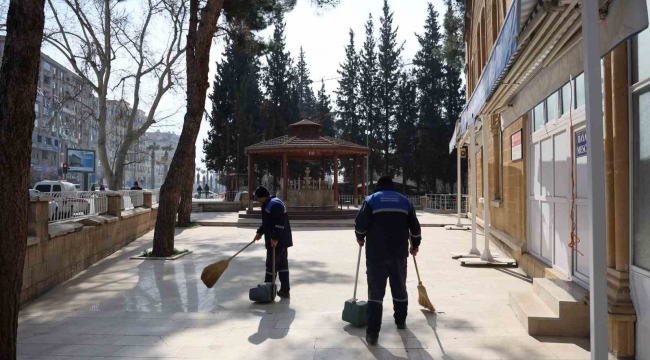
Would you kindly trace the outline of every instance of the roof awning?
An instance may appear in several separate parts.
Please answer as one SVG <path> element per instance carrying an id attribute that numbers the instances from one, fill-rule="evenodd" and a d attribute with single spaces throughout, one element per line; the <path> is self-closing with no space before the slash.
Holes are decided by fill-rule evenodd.
<path id="1" fill-rule="evenodd" d="M 498 113 L 502 114 L 504 128 L 532 108 L 567 82 L 570 75 L 576 76 L 582 72 L 581 28 L 580 0 L 519 0 L 513 2 L 503 27 L 485 69 L 473 94 L 460 117 L 458 130 L 450 143 L 450 151 L 478 116 Z M 606 54 L 621 42 L 648 27 L 648 17 L 645 0 L 599 0 L 606 16 L 600 23 L 601 41 L 601 54 Z M 519 16 L 515 16 L 518 7 L 522 9 Z"/>

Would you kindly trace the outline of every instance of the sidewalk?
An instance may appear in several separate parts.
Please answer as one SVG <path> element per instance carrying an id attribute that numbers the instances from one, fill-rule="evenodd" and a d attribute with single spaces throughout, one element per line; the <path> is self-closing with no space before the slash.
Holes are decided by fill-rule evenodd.
<path id="1" fill-rule="evenodd" d="M 127 258 L 151 247 L 152 232 L 44 296 L 20 312 L 18 359 L 110 359 L 161 358 L 207 359 L 443 359 L 447 360 L 504 359 L 520 360 L 549 359 L 589 359 L 588 340 L 528 336 L 508 305 L 508 290 L 528 290 L 532 285 L 518 269 L 466 268 L 450 258 L 449 252 L 466 250 L 469 245 L 470 232 L 428 228 L 423 229 L 423 242 L 418 260 L 424 284 L 439 313 L 431 314 L 420 309 L 417 303 L 416 279 L 413 264 L 409 258 L 409 314 L 406 331 L 397 331 L 393 322 L 389 290 L 385 299 L 384 324 L 378 346 L 368 346 L 364 339 L 364 329 L 352 327 L 340 320 L 344 301 L 352 297 L 357 248 L 351 229 L 299 229 L 294 231 L 294 247 L 289 250 L 292 285 L 291 300 L 279 300 L 272 304 L 253 304 L 248 299 L 248 289 L 262 281 L 264 273 L 264 250 L 262 244 L 255 244 L 236 258 L 214 288 L 208 290 L 200 281 L 200 273 L 207 264 L 231 255 L 254 237 L 252 229 L 200 227 L 178 231 L 175 247 L 192 249 L 194 253 L 175 261 L 134 261 Z M 362 269 L 359 291 L 360 298 L 365 300 L 367 292 Z"/>
<path id="2" fill-rule="evenodd" d="M 191 217 L 193 221 L 205 226 L 250 227 L 257 227 L 261 224 L 261 220 L 253 219 L 239 219 L 237 212 L 194 212 Z M 425 211 L 417 211 L 418 218 L 422 227 L 443 227 L 447 225 L 454 225 L 458 222 L 456 214 L 437 214 Z M 348 220 L 329 220 L 325 223 L 318 220 L 291 220 L 292 228 L 305 227 L 333 227 L 354 228 L 354 219 Z M 462 223 L 466 225 L 471 225 L 471 221 L 463 217 Z"/>

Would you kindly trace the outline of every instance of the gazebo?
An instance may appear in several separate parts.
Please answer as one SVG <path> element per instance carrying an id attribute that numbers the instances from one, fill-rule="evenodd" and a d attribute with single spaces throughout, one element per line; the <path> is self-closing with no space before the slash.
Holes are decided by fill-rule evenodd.
<path id="1" fill-rule="evenodd" d="M 252 208 L 254 183 L 254 167 L 256 159 L 277 159 L 281 161 L 282 167 L 282 193 L 281 198 L 290 209 L 314 208 L 314 199 L 319 195 L 322 200 L 317 207 L 318 209 L 337 208 L 339 194 L 338 189 L 338 162 L 340 158 L 352 158 L 354 165 L 353 171 L 354 193 L 354 199 L 358 199 L 358 169 L 361 165 L 361 182 L 362 194 L 365 194 L 365 166 L 370 149 L 364 146 L 320 134 L 323 125 L 307 120 L 303 120 L 288 126 L 290 134 L 258 143 L 245 148 L 249 163 L 248 172 L 251 195 L 249 199 L 249 212 Z M 288 160 L 320 160 L 322 169 L 321 174 L 321 179 L 313 179 L 309 177 L 309 168 L 304 179 L 289 180 L 288 165 Z M 325 159 L 332 159 L 334 166 L 333 183 L 324 182 Z"/>

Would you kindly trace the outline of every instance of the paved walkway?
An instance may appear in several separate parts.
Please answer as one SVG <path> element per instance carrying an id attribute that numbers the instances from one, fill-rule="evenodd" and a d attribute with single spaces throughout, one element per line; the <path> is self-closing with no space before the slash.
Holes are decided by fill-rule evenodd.
<path id="1" fill-rule="evenodd" d="M 252 219 L 238 219 L 238 212 L 197 212 L 192 214 L 192 220 L 206 226 L 221 226 L 258 227 L 262 220 Z M 438 214 L 425 211 L 417 211 L 417 215 L 422 227 L 443 227 L 447 225 L 454 225 L 458 222 L 456 214 Z M 354 219 L 346 220 L 328 220 L 325 224 L 320 220 L 291 220 L 292 228 L 303 227 L 339 227 L 352 228 L 354 225 Z M 466 225 L 471 225 L 470 219 L 462 218 L 462 223 Z"/>
<path id="2" fill-rule="evenodd" d="M 20 314 L 18 358 L 31 360 L 120 358 L 253 359 L 441 359 L 450 360 L 501 359 L 524 360 L 547 359 L 589 359 L 588 340 L 528 336 L 508 305 L 508 290 L 528 290 L 532 284 L 516 269 L 467 268 L 450 259 L 449 252 L 468 249 L 469 232 L 447 231 L 441 228 L 425 228 L 419 260 L 424 283 L 439 313 L 431 314 L 418 307 L 415 273 L 410 258 L 408 284 L 410 299 L 407 331 L 398 331 L 392 322 L 390 295 L 386 296 L 383 328 L 378 346 L 368 346 L 364 339 L 364 329 L 352 327 L 340 320 L 343 302 L 352 296 L 357 247 L 350 229 L 299 229 L 294 231 L 294 246 L 289 252 L 292 286 L 292 299 L 264 305 L 250 303 L 247 290 L 262 280 L 264 271 L 264 252 L 262 244 L 256 244 L 237 257 L 213 289 L 206 289 L 199 279 L 201 271 L 207 264 L 231 255 L 253 237 L 252 229 L 201 227 L 179 231 L 176 240 L 176 247 L 193 249 L 194 253 L 175 261 L 134 261 L 127 258 L 151 246 L 152 232 L 29 305 Z M 359 289 L 362 300 L 366 298 L 367 287 L 362 279 Z"/>

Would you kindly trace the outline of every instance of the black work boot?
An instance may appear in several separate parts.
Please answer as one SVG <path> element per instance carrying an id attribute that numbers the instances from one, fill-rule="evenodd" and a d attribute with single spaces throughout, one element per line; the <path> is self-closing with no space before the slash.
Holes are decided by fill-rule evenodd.
<path id="1" fill-rule="evenodd" d="M 284 298 L 290 299 L 290 293 L 287 289 L 287 291 L 285 291 L 281 289 L 281 290 L 278 291 L 277 294 L 279 297 Z"/>
<path id="2" fill-rule="evenodd" d="M 366 334 L 366 340 L 368 345 L 376 345 L 378 341 L 378 333 L 374 333 L 368 332 Z"/>
<path id="3" fill-rule="evenodd" d="M 395 323 L 397 327 L 397 328 L 401 330 L 406 329 L 406 325 L 405 321 L 396 321 Z"/>

